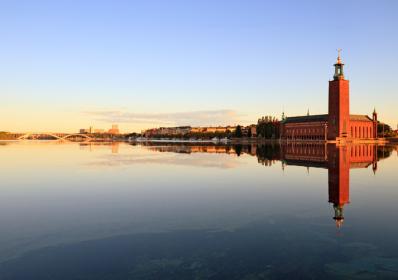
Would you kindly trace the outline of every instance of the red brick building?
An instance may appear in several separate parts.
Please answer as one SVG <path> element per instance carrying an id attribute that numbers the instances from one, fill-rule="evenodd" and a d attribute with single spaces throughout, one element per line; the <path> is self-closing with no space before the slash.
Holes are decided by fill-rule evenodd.
<path id="1" fill-rule="evenodd" d="M 349 108 L 350 104 L 349 99 L 349 81 L 344 78 L 343 64 L 339 53 L 337 61 L 334 65 L 335 69 L 333 80 L 329 81 L 328 114 L 318 115 L 312 115 L 284 118 L 281 123 L 281 138 L 289 140 L 306 140 L 333 141 L 365 139 L 373 139 L 377 138 L 377 114 L 374 110 L 372 118 L 366 115 L 351 115 Z"/>

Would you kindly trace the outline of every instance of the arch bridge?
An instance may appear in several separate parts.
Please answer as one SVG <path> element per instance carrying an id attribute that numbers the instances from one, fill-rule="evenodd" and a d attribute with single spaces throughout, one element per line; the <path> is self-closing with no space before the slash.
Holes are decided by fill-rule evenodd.
<path id="1" fill-rule="evenodd" d="M 29 132 L 23 134 L 16 139 L 21 140 L 28 140 L 29 138 L 38 139 L 41 137 L 45 136 L 54 138 L 56 140 L 69 140 L 71 139 L 80 137 L 81 138 L 85 138 L 86 142 L 87 141 L 95 139 L 86 134 L 76 133 L 66 134 L 68 133 L 60 133 L 42 132 Z"/>

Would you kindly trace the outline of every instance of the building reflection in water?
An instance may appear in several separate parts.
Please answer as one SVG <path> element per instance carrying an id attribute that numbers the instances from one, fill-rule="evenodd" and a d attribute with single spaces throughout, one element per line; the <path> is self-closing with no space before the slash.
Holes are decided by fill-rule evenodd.
<path id="1" fill-rule="evenodd" d="M 248 154 L 257 157 L 259 163 L 265 166 L 270 166 L 281 160 L 283 169 L 289 165 L 318 168 L 323 168 L 328 170 L 328 201 L 333 205 L 334 213 L 333 219 L 339 229 L 344 221 L 344 206 L 350 202 L 349 196 L 350 178 L 350 169 L 363 168 L 367 168 L 371 167 L 374 173 L 376 173 L 378 160 L 389 157 L 396 147 L 383 146 L 379 147 L 375 145 L 367 144 L 340 146 L 333 144 L 323 144 L 319 143 L 307 144 L 269 145 L 215 145 L 165 144 L 161 146 L 153 145 L 147 143 L 147 148 L 154 151 L 184 153 L 222 153 L 239 155 Z"/>
<path id="2" fill-rule="evenodd" d="M 119 152 L 119 142 L 86 142 L 82 143 L 79 143 L 80 149 L 85 150 L 94 151 L 104 147 L 110 147 L 112 155 L 113 154 L 118 154 Z"/>
<path id="3" fill-rule="evenodd" d="M 321 144 L 303 145 L 296 145 L 282 146 L 281 160 L 284 164 L 295 165 L 328 169 L 328 190 L 329 202 L 333 204 L 334 214 L 334 219 L 337 227 L 341 227 L 344 220 L 344 206 L 350 202 L 349 196 L 350 169 L 357 168 L 367 168 L 371 165 L 374 173 L 377 169 L 378 154 L 376 145 L 363 145 L 341 146 Z"/>

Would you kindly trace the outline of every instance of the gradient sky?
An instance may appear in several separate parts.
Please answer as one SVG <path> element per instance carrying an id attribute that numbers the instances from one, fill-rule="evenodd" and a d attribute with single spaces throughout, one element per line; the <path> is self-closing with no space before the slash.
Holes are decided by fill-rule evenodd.
<path id="1" fill-rule="evenodd" d="M 380 118 L 396 128 L 398 121 L 397 107 L 398 23 L 398 1 L 253 1 L 214 0 L 186 1 L 22 1 L 2 0 L 0 4 L 0 131 L 74 131 L 91 125 L 98 128 L 109 128 L 112 123 L 118 123 L 123 132 L 136 131 L 153 126 L 246 124 L 253 123 L 262 115 L 274 115 L 280 117 L 283 109 L 287 116 L 306 114 L 308 107 L 311 114 L 327 112 L 327 96 L 328 80 L 332 78 L 337 48 L 343 48 L 342 57 L 346 64 L 345 73 L 351 84 L 351 113 L 370 114 L 375 106 Z"/>

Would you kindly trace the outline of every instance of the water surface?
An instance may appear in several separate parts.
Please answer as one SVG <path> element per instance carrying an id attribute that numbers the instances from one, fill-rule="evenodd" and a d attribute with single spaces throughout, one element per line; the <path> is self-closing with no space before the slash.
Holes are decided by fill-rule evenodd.
<path id="1" fill-rule="evenodd" d="M 0 279 L 348 279 L 398 279 L 398 227 L 397 223 L 398 203 L 398 164 L 397 147 L 379 147 L 368 145 L 341 147 L 322 145 L 256 146 L 186 145 L 132 145 L 125 143 L 70 143 L 51 141 L 24 141 L 20 142 L 0 142 L 1 193 L 0 198 Z"/>

